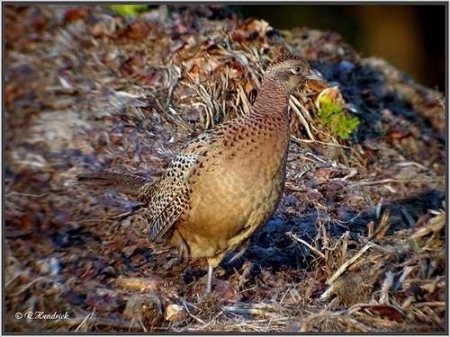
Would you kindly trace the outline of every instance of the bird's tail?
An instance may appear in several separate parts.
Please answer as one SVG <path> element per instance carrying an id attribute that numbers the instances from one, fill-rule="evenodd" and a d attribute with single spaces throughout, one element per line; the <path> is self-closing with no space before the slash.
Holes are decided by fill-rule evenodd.
<path id="1" fill-rule="evenodd" d="M 127 174 L 111 172 L 107 171 L 100 171 L 98 172 L 94 172 L 82 173 L 77 176 L 77 182 L 87 186 L 91 186 L 97 188 L 110 189 L 133 196 L 138 196 L 141 187 L 148 183 L 150 181 L 143 177 L 131 174 Z"/>

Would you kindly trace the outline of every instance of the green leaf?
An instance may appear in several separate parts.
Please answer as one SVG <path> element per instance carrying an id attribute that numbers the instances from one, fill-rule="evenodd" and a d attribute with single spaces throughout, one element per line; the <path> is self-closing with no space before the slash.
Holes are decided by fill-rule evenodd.
<path id="1" fill-rule="evenodd" d="M 327 127 L 331 130 L 331 132 L 337 136 L 342 139 L 348 139 L 354 130 L 358 127 L 360 122 L 358 118 L 354 117 L 348 116 L 344 109 L 342 105 L 338 104 L 332 102 L 332 99 L 328 96 L 324 95 L 319 98 L 319 104 L 320 108 L 318 114 Z"/>
<path id="2" fill-rule="evenodd" d="M 132 16 L 132 17 L 136 16 L 141 12 L 147 9 L 147 5 L 108 5 L 107 7 L 117 13 L 124 16 Z"/>

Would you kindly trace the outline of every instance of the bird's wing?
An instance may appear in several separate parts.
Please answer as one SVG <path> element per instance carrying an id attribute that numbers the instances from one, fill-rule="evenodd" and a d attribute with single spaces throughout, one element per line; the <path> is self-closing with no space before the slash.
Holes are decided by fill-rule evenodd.
<path id="1" fill-rule="evenodd" d="M 82 173 L 77 176 L 77 181 L 78 183 L 97 188 L 110 189 L 133 196 L 137 196 L 141 188 L 145 185 L 151 183 L 146 178 L 136 175 L 119 173 L 107 171 L 100 171 L 98 172 L 90 172 Z"/>
<path id="2" fill-rule="evenodd" d="M 157 239 L 163 237 L 172 227 L 178 220 L 188 215 L 189 211 L 189 204 L 191 189 L 189 185 L 190 178 L 193 174 L 201 166 L 202 157 L 208 156 L 209 150 L 212 144 L 221 138 L 221 133 L 217 134 L 217 128 L 215 132 L 207 131 L 202 134 L 184 146 L 173 160 L 169 166 L 161 180 L 152 186 L 150 195 L 146 193 L 149 197 L 149 211 L 148 215 L 149 221 L 149 234 L 151 240 Z"/>
<path id="3" fill-rule="evenodd" d="M 149 235 L 151 240 L 157 239 L 163 237 L 176 221 L 180 219 L 184 214 L 188 214 L 189 208 L 189 202 L 190 188 L 186 182 L 197 163 L 196 155 L 185 155 L 180 153 L 172 162 L 159 182 L 153 186 L 149 199 L 149 208 L 148 212 L 149 224 Z"/>

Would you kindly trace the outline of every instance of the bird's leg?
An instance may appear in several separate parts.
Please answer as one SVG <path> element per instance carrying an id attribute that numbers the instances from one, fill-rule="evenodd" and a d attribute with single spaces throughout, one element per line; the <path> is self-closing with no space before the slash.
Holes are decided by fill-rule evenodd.
<path id="1" fill-rule="evenodd" d="M 207 294 L 211 293 L 212 289 L 213 278 L 215 277 L 214 272 L 215 269 L 223 259 L 226 252 L 225 252 L 213 257 L 207 259 L 208 265 L 207 283 L 206 286 L 206 294 Z"/>
<path id="2" fill-rule="evenodd" d="M 184 270 L 187 265 L 189 259 L 188 248 L 188 247 L 185 241 L 178 232 L 178 231 L 175 230 L 172 235 L 171 240 L 172 245 L 177 247 L 177 256 L 166 263 L 164 264 L 163 268 L 167 270 L 176 265 L 179 265 L 183 263 L 182 268 Z"/>
<path id="3" fill-rule="evenodd" d="M 208 267 L 207 285 L 206 286 L 206 294 L 210 294 L 212 290 L 212 281 L 214 269 L 212 265 L 210 263 L 208 266 Z"/>

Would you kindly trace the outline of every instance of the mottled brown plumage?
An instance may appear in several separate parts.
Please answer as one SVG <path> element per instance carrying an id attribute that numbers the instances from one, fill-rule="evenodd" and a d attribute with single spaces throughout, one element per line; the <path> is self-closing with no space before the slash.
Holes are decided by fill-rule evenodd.
<path id="1" fill-rule="evenodd" d="M 228 252 L 242 246 L 256 230 L 266 223 L 277 207 L 284 188 L 289 137 L 288 101 L 291 93 L 308 79 L 319 79 L 306 62 L 292 55 L 287 55 L 270 65 L 265 73 L 260 92 L 249 114 L 221 124 L 205 132 L 184 146 L 173 160 L 161 179 L 151 183 L 140 177 L 109 173 L 95 173 L 80 175 L 79 180 L 93 185 L 108 186 L 137 196 L 139 200 L 148 203 L 147 212 L 150 239 L 164 238 L 179 249 L 180 258 L 206 258 L 209 265 L 207 292 L 211 290 L 212 269 L 217 266 Z"/>

